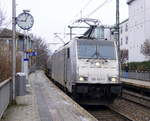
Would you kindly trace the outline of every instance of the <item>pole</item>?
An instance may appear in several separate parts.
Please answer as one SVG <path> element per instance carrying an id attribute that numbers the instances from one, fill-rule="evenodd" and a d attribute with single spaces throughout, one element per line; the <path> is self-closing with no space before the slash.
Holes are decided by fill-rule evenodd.
<path id="1" fill-rule="evenodd" d="M 24 63 L 26 63 L 26 69 L 25 73 L 26 71 L 26 76 L 27 82 L 28 84 L 28 75 L 29 67 L 28 69 L 29 64 L 29 60 Z M 28 31 L 26 31 L 26 50 L 29 50 L 29 44 Z M 29 59 L 29 55 L 27 54 L 26 53 L 26 58 L 28 58 Z"/>
<path id="2" fill-rule="evenodd" d="M 72 38 L 72 27 L 70 27 L 70 41 Z"/>
<path id="3" fill-rule="evenodd" d="M 13 39 L 12 37 L 13 41 L 13 45 L 12 56 L 12 73 L 13 87 L 13 102 L 15 102 L 15 82 L 16 68 L 16 0 L 12 0 L 12 27 Z"/>
<path id="4" fill-rule="evenodd" d="M 120 44 L 119 37 L 120 39 L 119 30 L 120 18 L 119 5 L 119 0 L 116 0 L 116 25 L 117 37 L 117 41 L 118 45 L 117 43 L 118 51 L 118 59 L 119 73 L 119 82 L 120 80 L 120 74 L 121 68 L 121 64 L 120 61 L 121 63 L 120 58 Z"/>

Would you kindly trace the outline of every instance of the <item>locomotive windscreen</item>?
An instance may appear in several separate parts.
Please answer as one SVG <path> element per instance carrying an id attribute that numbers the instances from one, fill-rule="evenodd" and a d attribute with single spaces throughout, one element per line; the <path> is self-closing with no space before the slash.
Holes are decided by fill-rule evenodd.
<path id="1" fill-rule="evenodd" d="M 115 47 L 113 42 L 101 41 L 78 41 L 78 57 L 81 59 L 87 59 L 91 58 L 95 59 L 99 58 L 100 60 L 100 58 L 114 60 L 116 59 Z"/>

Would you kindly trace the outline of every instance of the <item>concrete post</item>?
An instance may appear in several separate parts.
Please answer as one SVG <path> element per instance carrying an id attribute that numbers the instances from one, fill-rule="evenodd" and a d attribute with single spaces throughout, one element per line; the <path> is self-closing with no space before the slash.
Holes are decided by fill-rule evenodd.
<path id="1" fill-rule="evenodd" d="M 13 86 L 13 100 L 15 103 L 15 82 L 16 68 L 16 0 L 12 0 L 12 24 L 13 38 L 13 44 L 12 59 L 12 72 Z"/>

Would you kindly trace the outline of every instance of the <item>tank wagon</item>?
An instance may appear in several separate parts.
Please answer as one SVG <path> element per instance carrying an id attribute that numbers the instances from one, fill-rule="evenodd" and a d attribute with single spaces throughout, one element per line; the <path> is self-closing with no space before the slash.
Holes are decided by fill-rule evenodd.
<path id="1" fill-rule="evenodd" d="M 49 58 L 48 63 L 49 76 L 62 87 L 70 93 L 79 103 L 90 104 L 106 104 L 110 103 L 117 97 L 121 94 L 121 84 L 118 80 L 118 68 L 117 49 L 115 41 L 114 41 L 112 37 L 110 40 L 104 38 L 104 31 L 105 27 L 103 26 L 90 26 L 90 27 L 85 33 L 83 36 L 77 37 L 73 39 L 62 47 L 55 51 L 53 55 Z"/>

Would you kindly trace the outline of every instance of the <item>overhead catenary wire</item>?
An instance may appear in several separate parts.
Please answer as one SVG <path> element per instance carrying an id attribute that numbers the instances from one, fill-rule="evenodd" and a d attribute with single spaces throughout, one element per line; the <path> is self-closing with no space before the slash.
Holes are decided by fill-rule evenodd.
<path id="1" fill-rule="evenodd" d="M 107 3 L 110 1 L 113 1 L 111 0 L 105 0 L 104 2 L 91 12 L 92 13 L 86 14 L 88 15 L 84 17 L 87 18 L 88 18 L 96 12 L 101 8 Z M 83 14 L 83 10 L 85 10 L 90 4 L 93 0 L 89 0 L 84 6 L 85 7 L 81 8 L 79 12 L 78 11 L 78 15 L 77 13 L 74 18 L 78 17 L 80 14 Z M 72 20 L 68 23 L 70 24 L 74 24 L 74 20 Z M 79 17 L 82 18 L 82 15 Z M 66 37 L 65 35 L 64 38 Z M 67 25 L 67 27 L 68 27 L 68 26 Z M 65 28 L 66 28 L 66 27 L 65 26 Z M 64 28 L 64 30 L 65 30 L 65 29 Z"/>
<path id="2" fill-rule="evenodd" d="M 73 17 L 75 18 L 77 17 L 81 14 L 83 14 L 83 10 L 85 10 L 90 4 L 93 0 L 89 0 L 83 7 L 84 8 L 81 8 L 79 12 Z M 68 28 L 68 23 L 64 28 L 64 32 L 65 33 L 66 33 L 65 30 L 67 26 Z M 69 24 L 71 23 L 71 25 L 74 21 L 74 19 L 70 21 Z M 66 36 L 64 33 L 64 37 L 65 39 Z M 81 16 L 82 18 L 82 15 Z"/>
<path id="3" fill-rule="evenodd" d="M 75 14 L 75 16 L 73 18 L 75 18 L 79 16 L 82 17 L 82 15 L 81 14 L 83 14 L 84 9 L 85 10 L 90 4 L 94 0 L 90 0 L 83 6 L 84 7 L 79 10 L 79 12 L 77 14 Z M 69 22 L 69 24 L 74 22 L 74 19 Z M 80 15 L 81 15 L 81 16 Z M 68 26 L 68 25 L 67 26 Z"/>
<path id="4" fill-rule="evenodd" d="M 106 4 L 109 0 L 105 0 L 104 2 L 95 9 L 90 13 L 87 15 L 87 19 L 88 18 L 96 12 Z"/>
<path id="5" fill-rule="evenodd" d="M 92 1 L 93 0 L 89 0 L 84 6 L 81 10 L 85 10 L 89 5 Z"/>
<path id="6" fill-rule="evenodd" d="M 80 11 L 75 15 L 78 16 L 79 14 L 83 14 L 83 10 L 85 10 L 93 0 L 89 0 L 84 6 L 84 7 L 80 9 Z"/>

